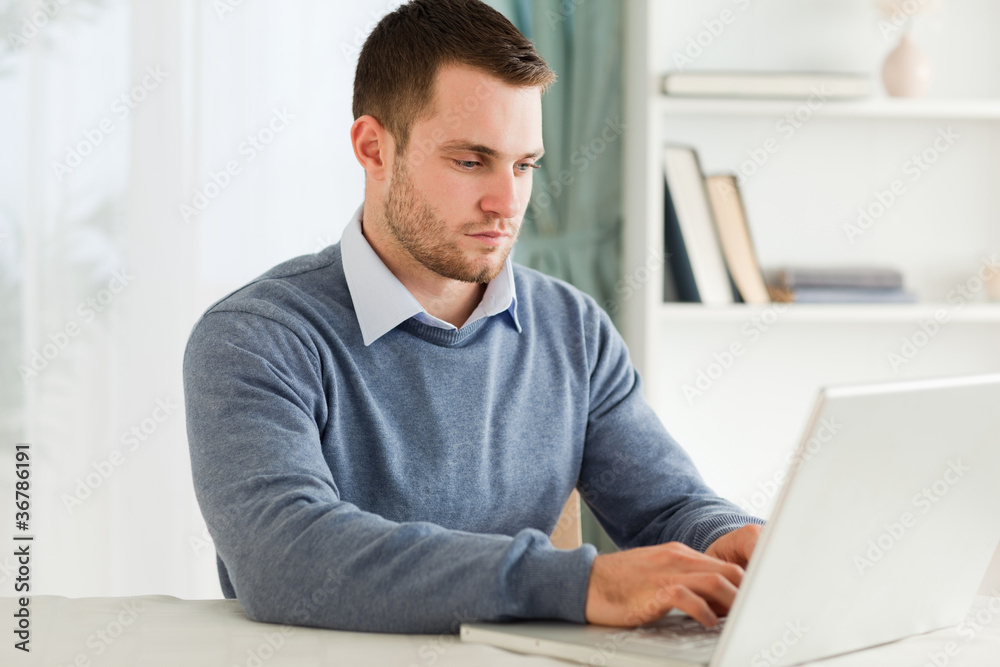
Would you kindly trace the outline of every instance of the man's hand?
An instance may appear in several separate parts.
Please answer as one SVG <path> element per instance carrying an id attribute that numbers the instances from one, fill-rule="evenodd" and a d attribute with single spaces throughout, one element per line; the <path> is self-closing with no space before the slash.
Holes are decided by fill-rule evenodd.
<path id="1" fill-rule="evenodd" d="M 673 543 L 637 548 L 617 553 L 597 556 L 593 563 L 589 581 L 585 612 L 587 622 L 601 625 L 633 627 L 652 622 L 675 608 L 686 613 L 708 627 L 716 626 L 719 616 L 727 613 L 733 602 L 744 572 L 741 566 L 699 552 L 680 543 Z M 721 537 L 712 546 L 721 542 Z"/>
<path id="2" fill-rule="evenodd" d="M 761 525 L 749 524 L 739 529 L 730 532 L 718 538 L 706 549 L 705 554 L 739 566 L 745 568 L 753 552 L 762 529 Z"/>

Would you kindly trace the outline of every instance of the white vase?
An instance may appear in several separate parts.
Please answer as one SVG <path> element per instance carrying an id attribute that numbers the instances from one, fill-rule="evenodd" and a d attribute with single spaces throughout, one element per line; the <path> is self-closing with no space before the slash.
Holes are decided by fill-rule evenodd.
<path id="1" fill-rule="evenodd" d="M 924 96 L 927 92 L 931 82 L 933 70 L 927 57 L 916 45 L 908 32 L 904 32 L 897 47 L 888 55 L 883 66 L 882 75 L 884 84 L 887 91 L 892 97 L 905 97 L 916 98 Z"/>

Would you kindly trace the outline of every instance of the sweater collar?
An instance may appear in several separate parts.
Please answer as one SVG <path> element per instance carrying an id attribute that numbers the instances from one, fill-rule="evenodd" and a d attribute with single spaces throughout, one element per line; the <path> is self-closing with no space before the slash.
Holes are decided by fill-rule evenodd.
<path id="1" fill-rule="evenodd" d="M 385 265 L 372 248 L 362 233 L 363 204 L 356 212 L 344 230 L 341 240 L 341 252 L 345 277 L 366 347 L 411 317 L 423 323 L 443 329 L 454 330 L 458 328 L 429 314 Z M 517 331 L 521 332 L 516 309 L 517 302 L 511 258 L 508 257 L 498 275 L 487 286 L 480 304 L 465 323 L 463 328 L 485 317 L 508 312 Z"/>

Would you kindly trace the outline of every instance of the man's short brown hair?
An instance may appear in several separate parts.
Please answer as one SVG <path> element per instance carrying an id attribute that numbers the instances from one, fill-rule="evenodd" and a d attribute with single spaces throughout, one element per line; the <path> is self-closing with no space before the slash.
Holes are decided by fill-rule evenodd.
<path id="1" fill-rule="evenodd" d="M 366 40 L 359 57 L 354 84 L 353 103 L 354 119 L 368 114 L 380 122 L 392 136 L 400 153 L 405 151 L 413 123 L 433 113 L 434 86 L 437 73 L 444 65 L 465 65 L 482 71 L 509 85 L 546 89 L 555 79 L 555 75 L 528 40 L 499 12 L 479 0 L 414 0 L 401 6 L 380 21 Z"/>

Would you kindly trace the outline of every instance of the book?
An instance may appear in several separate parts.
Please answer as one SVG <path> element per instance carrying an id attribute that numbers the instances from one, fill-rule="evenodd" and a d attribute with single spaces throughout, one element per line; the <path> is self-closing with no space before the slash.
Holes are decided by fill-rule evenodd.
<path id="1" fill-rule="evenodd" d="M 765 277 L 768 284 L 783 289 L 812 288 L 864 288 L 890 290 L 888 289 L 902 289 L 904 282 L 902 273 L 895 269 L 883 267 L 860 267 L 786 267 L 767 271 Z"/>
<path id="2" fill-rule="evenodd" d="M 755 253 L 744 207 L 735 175 L 724 174 L 706 177 L 706 187 L 724 257 L 728 266 L 729 272 L 744 302 L 754 304 L 770 303 L 770 299 L 765 281 Z"/>
<path id="3" fill-rule="evenodd" d="M 673 96 L 778 98 L 803 99 L 818 95 L 825 99 L 850 99 L 868 97 L 873 93 L 871 75 L 856 73 L 813 72 L 668 72 L 662 78 L 662 93 Z"/>
<path id="4" fill-rule="evenodd" d="M 829 303 L 913 303 L 917 301 L 916 294 L 901 288 L 891 289 L 869 288 L 802 287 L 791 289 L 779 288 L 772 285 L 768 288 L 774 302 L 810 303 L 814 304 Z"/>
<path id="5" fill-rule="evenodd" d="M 722 256 L 703 176 L 696 152 L 689 147 L 667 146 L 664 150 L 665 201 L 665 220 L 664 239 L 670 276 L 679 301 L 701 302 L 714 305 L 731 304 L 735 302 L 732 284 Z"/>

